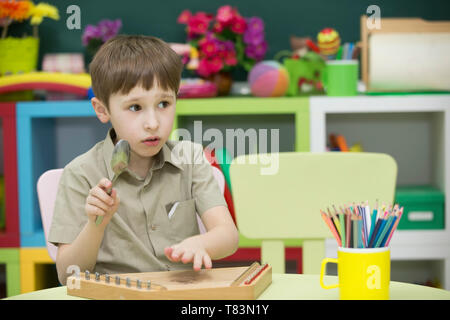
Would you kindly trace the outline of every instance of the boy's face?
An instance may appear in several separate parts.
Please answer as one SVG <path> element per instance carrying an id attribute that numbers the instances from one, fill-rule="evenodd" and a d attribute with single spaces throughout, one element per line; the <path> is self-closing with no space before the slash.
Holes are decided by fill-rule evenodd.
<path id="1" fill-rule="evenodd" d="M 127 94 L 122 94 L 116 93 L 110 96 L 109 105 L 109 112 L 105 107 L 103 112 L 99 112 L 98 105 L 104 106 L 98 99 L 94 98 L 92 100 L 93 105 L 99 119 L 104 123 L 110 121 L 117 135 L 117 141 L 123 139 L 129 142 L 131 149 L 131 157 L 136 163 L 140 160 L 147 160 L 158 153 L 169 137 L 171 132 L 175 115 L 176 99 L 175 93 L 171 91 L 165 91 L 158 86 L 155 81 L 153 88 L 147 90 L 140 86 L 136 86 Z M 154 141 L 149 140 L 156 138 Z"/>

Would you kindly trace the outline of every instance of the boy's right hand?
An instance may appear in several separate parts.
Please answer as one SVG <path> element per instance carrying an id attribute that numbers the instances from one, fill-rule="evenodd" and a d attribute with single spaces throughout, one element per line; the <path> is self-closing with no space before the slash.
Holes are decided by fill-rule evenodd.
<path id="1" fill-rule="evenodd" d="M 107 190 L 112 186 L 112 182 L 106 178 L 102 178 L 98 184 L 89 191 L 89 194 L 86 200 L 85 210 L 89 220 L 94 223 L 99 215 L 104 217 L 101 225 L 105 225 L 109 222 L 113 215 L 117 210 L 120 203 L 120 200 L 116 190 L 113 187 L 111 195 L 107 195 Z"/>

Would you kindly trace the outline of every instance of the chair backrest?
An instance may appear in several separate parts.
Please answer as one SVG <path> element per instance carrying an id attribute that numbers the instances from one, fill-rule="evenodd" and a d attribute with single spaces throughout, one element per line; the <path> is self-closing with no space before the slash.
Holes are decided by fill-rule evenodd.
<path id="1" fill-rule="evenodd" d="M 63 171 L 63 169 L 53 169 L 43 173 L 38 180 L 37 185 L 37 192 L 39 203 L 44 232 L 48 251 L 50 258 L 54 261 L 56 261 L 57 247 L 47 241 L 50 228 L 52 220 L 54 207 L 60 178 Z"/>
<path id="2" fill-rule="evenodd" d="M 333 237 L 320 216 L 320 210 L 335 205 L 340 205 L 368 200 L 371 207 L 374 207 L 376 201 L 391 203 L 394 199 L 397 171 L 397 165 L 394 159 L 387 154 L 338 152 L 316 153 L 287 152 L 283 153 L 238 156 L 232 162 L 230 168 L 230 176 L 233 192 L 236 220 L 240 233 L 249 238 L 262 240 L 262 250 L 266 242 L 272 249 L 274 243 L 269 244 L 268 240 L 276 240 L 277 246 L 265 258 L 282 268 L 285 261 L 273 261 L 270 254 L 284 260 L 284 247 L 281 240 L 292 239 L 319 240 L 323 247 L 320 251 L 324 254 L 324 238 Z M 321 254 L 316 254 L 312 273 L 318 273 L 321 265 L 316 262 Z M 303 264 L 305 267 L 307 249 L 303 240 Z M 274 174 L 265 174 L 269 165 Z M 284 273 L 284 269 L 273 271 Z M 275 252 L 283 249 L 283 253 Z M 270 165 L 267 159 L 271 159 Z"/>
<path id="3" fill-rule="evenodd" d="M 59 182 L 63 169 L 52 169 L 43 173 L 38 180 L 37 185 L 37 192 L 44 232 L 48 251 L 50 258 L 54 261 L 56 261 L 57 247 L 47 241 L 53 215 L 54 208 Z M 221 192 L 224 193 L 225 185 L 225 178 L 221 171 L 217 167 L 212 167 L 214 176 L 218 183 Z M 201 233 L 207 232 L 199 216 L 197 214 L 197 218 L 199 225 Z"/>

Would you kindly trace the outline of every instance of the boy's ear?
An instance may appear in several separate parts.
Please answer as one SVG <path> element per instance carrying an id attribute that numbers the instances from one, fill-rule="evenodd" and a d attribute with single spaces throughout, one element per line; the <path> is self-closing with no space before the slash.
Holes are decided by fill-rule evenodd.
<path id="1" fill-rule="evenodd" d="M 98 98 L 94 97 L 91 100 L 92 105 L 94 109 L 98 119 L 103 123 L 107 123 L 109 121 L 110 117 L 108 110 L 106 107 Z"/>

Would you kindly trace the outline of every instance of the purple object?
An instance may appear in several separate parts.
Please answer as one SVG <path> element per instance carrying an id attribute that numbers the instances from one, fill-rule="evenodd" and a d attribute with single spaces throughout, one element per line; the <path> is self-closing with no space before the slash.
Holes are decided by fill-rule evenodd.
<path id="1" fill-rule="evenodd" d="M 97 25 L 87 25 L 84 30 L 82 37 L 82 42 L 84 46 L 88 46 L 90 41 L 95 39 L 96 40 L 101 40 L 103 43 L 118 34 L 119 31 L 122 26 L 122 23 L 120 19 L 113 20 L 109 20 L 105 19 L 100 21 Z"/>

